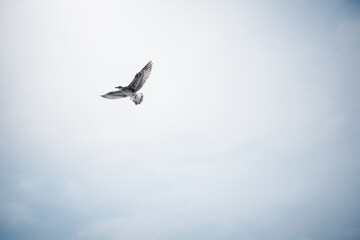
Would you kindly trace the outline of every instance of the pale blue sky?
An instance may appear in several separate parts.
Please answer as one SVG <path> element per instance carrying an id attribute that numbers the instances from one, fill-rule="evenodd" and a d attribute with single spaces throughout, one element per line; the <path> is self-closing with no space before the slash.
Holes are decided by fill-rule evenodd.
<path id="1" fill-rule="evenodd" d="M 342 239 L 354 240 L 360 238 L 360 156 L 359 100 L 360 58 L 360 9 L 357 1 L 173 1 L 44 1 L 40 0 L 18 1 L 0 0 L 0 239 L 18 240 L 33 239 L 75 240 L 160 239 L 329 240 Z M 154 61 L 153 72 L 141 91 L 145 96 L 143 104 L 136 106 L 128 99 L 110 101 L 99 96 L 121 85 L 127 85 L 135 75 L 150 60 Z"/>

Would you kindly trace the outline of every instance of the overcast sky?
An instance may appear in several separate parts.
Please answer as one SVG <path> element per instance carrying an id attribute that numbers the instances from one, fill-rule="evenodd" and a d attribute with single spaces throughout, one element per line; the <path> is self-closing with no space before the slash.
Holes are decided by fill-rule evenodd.
<path id="1" fill-rule="evenodd" d="M 88 1 L 82 0 L 48 1 L 42 0 L 14 1 L 0 0 L 0 239 L 13 240 L 150 240 L 220 239 L 235 240 L 360 240 L 360 2 L 347 0 L 305 1 L 268 0 L 244 1 Z M 144 102 L 137 106 L 128 99 L 110 100 L 99 97 L 119 85 L 126 86 L 149 60 L 153 60 L 153 72 L 140 92 L 144 92 Z"/>

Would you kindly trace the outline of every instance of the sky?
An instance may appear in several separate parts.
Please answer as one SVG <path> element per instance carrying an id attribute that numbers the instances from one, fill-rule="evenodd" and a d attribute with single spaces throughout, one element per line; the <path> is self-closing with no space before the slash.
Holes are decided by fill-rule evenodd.
<path id="1" fill-rule="evenodd" d="M 168 1 L 22 0 L 12 1 L 0 0 L 0 239 L 9 240 L 45 239 L 62 240 L 143 240 L 147 239 L 172 240 L 194 239 L 263 240 L 360 240 L 360 44 L 360 2 L 347 0 L 195 1 Z M 115 90 L 114 86 L 126 86 L 149 60 L 153 61 L 152 73 L 143 88 L 144 102 L 137 106 L 128 99 L 110 100 L 99 97 L 104 93 Z"/>

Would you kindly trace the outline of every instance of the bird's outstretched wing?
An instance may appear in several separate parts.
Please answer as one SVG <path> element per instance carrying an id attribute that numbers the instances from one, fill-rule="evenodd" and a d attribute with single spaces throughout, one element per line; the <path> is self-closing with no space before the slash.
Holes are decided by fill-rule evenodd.
<path id="1" fill-rule="evenodd" d="M 138 73 L 135 76 L 133 80 L 128 86 L 128 88 L 129 88 L 135 92 L 136 92 L 141 89 L 141 88 L 144 84 L 150 75 L 152 68 L 152 61 L 149 61 L 145 67 Z"/>
<path id="2" fill-rule="evenodd" d="M 101 97 L 109 99 L 114 99 L 127 97 L 127 95 L 121 91 L 112 91 L 114 92 L 109 92 L 103 95 L 101 95 Z"/>

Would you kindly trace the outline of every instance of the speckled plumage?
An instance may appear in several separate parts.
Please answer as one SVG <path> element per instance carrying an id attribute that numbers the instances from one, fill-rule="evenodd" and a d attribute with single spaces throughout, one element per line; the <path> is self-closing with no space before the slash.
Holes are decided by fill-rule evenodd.
<path id="1" fill-rule="evenodd" d="M 142 87 L 145 83 L 148 78 L 149 78 L 152 68 L 152 61 L 149 61 L 145 67 L 138 73 L 135 76 L 132 82 L 126 87 L 122 87 L 120 86 L 115 88 L 120 88 L 118 89 L 120 90 L 116 91 L 109 92 L 103 95 L 100 95 L 104 98 L 111 99 L 115 99 L 129 97 L 136 105 L 140 104 L 143 100 L 143 95 L 142 93 L 138 94 L 137 93 Z"/>

